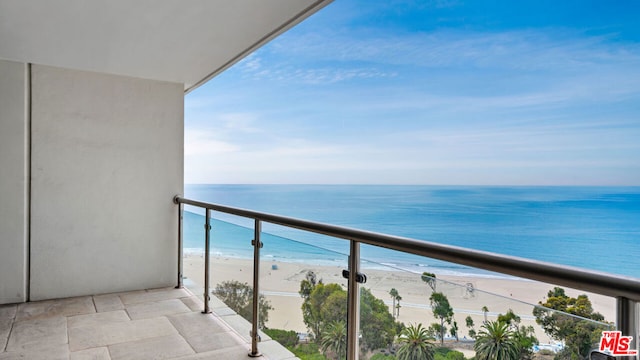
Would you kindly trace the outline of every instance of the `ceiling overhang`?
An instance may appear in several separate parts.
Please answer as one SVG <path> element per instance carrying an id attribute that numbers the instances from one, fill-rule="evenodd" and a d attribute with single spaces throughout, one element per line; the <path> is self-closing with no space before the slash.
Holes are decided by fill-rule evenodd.
<path id="1" fill-rule="evenodd" d="M 0 0 L 0 59 L 150 79 L 183 83 L 186 92 L 196 88 L 278 35 L 284 32 L 328 4 L 331 0 L 97 0 L 64 0 L 60 1 L 42 0 Z"/>

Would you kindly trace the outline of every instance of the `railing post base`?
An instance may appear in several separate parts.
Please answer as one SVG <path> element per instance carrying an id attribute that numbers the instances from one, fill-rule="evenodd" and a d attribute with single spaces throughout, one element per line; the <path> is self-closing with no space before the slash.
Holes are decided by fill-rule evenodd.
<path id="1" fill-rule="evenodd" d="M 252 348 L 248 354 L 249 357 L 258 357 L 262 356 L 257 347 L 257 343 L 260 342 L 260 338 L 259 334 L 255 333 L 255 335 L 251 330 L 250 334 L 252 341 Z M 253 345 L 256 344 L 255 346 Z"/>

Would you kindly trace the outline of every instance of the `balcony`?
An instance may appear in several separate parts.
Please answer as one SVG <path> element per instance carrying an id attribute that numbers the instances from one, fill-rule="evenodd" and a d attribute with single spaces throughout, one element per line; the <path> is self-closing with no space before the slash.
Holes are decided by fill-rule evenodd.
<path id="1" fill-rule="evenodd" d="M 369 358 L 380 353 L 395 353 L 398 334 L 392 339 L 372 340 L 371 328 L 379 327 L 380 314 L 409 326 L 436 321 L 431 295 L 437 292 L 446 296 L 453 312 L 457 331 L 444 336 L 435 334 L 434 345 L 440 343 L 469 357 L 475 354 L 473 336 L 481 325 L 511 313 L 514 327 L 528 330 L 538 338 L 534 351 L 557 352 L 572 344 L 555 340 L 545 334 L 533 313 L 536 308 L 560 322 L 587 325 L 598 331 L 617 329 L 634 336 L 637 328 L 637 302 L 640 297 L 640 284 L 637 280 L 550 264 L 450 247 L 250 211 L 176 197 L 175 202 L 179 204 L 179 239 L 186 232 L 202 231 L 205 253 L 184 252 L 181 240 L 178 261 L 177 287 L 134 291 L 5 305 L 0 305 L 0 359 L 218 359 L 243 359 L 249 356 L 267 359 L 294 359 L 295 355 L 268 336 L 266 328 L 297 332 L 297 342 L 306 343 L 312 336 L 301 310 L 304 301 L 300 284 L 315 275 L 314 286 L 320 282 L 333 287 L 338 297 L 332 311 L 345 319 L 344 356 L 348 359 Z M 417 272 L 366 260 L 359 252 L 371 246 L 382 246 L 397 251 L 445 259 L 451 262 L 523 277 L 529 282 L 514 278 L 501 280 L 500 286 L 489 291 L 484 287 L 491 287 L 491 279 L 462 282 L 446 277 L 425 276 Z M 524 294 L 556 285 L 567 286 L 580 292 L 588 292 L 596 308 L 605 310 L 603 322 L 540 307 L 533 298 L 518 298 Z M 312 245 L 262 232 L 262 222 L 348 239 L 349 254 L 325 249 L 320 242 Z M 244 314 L 225 303 L 224 282 L 231 280 L 245 284 L 249 289 Z M 212 242 L 217 245 L 220 234 L 231 237 L 247 250 L 234 258 L 218 255 L 210 249 Z M 216 220 L 213 212 L 234 215 L 254 222 L 253 228 Z M 278 255 L 280 250 L 294 248 L 299 257 L 286 259 Z M 185 205 L 204 209 L 204 216 L 184 212 Z M 323 351 L 331 353 L 332 348 L 321 346 Z"/>
<path id="2" fill-rule="evenodd" d="M 391 340 L 372 339 L 371 325 L 381 320 L 372 314 L 372 310 L 407 326 L 421 324 L 426 328 L 439 321 L 435 314 L 432 295 L 437 292 L 446 297 L 454 315 L 446 322 L 447 332 L 443 334 L 433 333 L 432 344 L 461 352 L 468 358 L 475 355 L 474 337 L 483 325 L 511 316 L 510 326 L 536 338 L 537 342 L 531 345 L 531 352 L 552 355 L 575 345 L 550 333 L 540 321 L 551 319 L 570 329 L 582 327 L 599 334 L 603 331 L 621 330 L 625 335 L 635 336 L 637 329 L 637 302 L 640 298 L 640 281 L 634 279 L 576 268 L 402 238 L 213 204 L 176 197 L 175 201 L 180 205 L 180 232 L 201 238 L 205 252 L 188 250 L 179 258 L 181 273 L 188 281 L 193 292 L 208 297 L 217 304 L 227 296 L 230 281 L 244 284 L 251 289 L 246 293 L 253 297 L 241 305 L 253 307 L 245 316 L 251 323 L 252 329 L 241 329 L 241 333 L 259 334 L 262 328 L 279 329 L 296 333 L 301 342 L 317 339 L 322 330 L 314 329 L 301 310 L 306 302 L 302 284 L 311 277 L 332 289 L 331 309 L 346 324 L 345 355 L 347 359 L 368 359 L 379 353 L 388 354 L 398 350 L 399 333 Z M 467 279 L 463 277 L 426 276 L 415 269 L 406 269 L 368 260 L 365 255 L 372 249 L 381 247 L 406 254 L 413 254 L 499 274 L 502 279 L 496 279 L 491 275 Z M 566 287 L 567 299 L 586 293 L 596 312 L 601 312 L 604 319 L 560 311 L 540 306 L 548 293 L 557 287 Z M 320 234 L 319 240 L 310 243 L 297 241 L 295 235 L 284 237 L 262 230 L 263 224 L 270 228 L 281 227 L 290 235 L 298 231 Z M 344 251 L 329 250 L 323 245 L 322 236 L 344 239 Z M 317 348 L 333 357 L 333 350 L 317 341 Z M 253 350 L 261 350 L 260 337 L 251 337 Z M 597 348 L 597 339 L 593 339 L 579 351 Z M 257 315 L 269 317 L 262 323 Z"/>

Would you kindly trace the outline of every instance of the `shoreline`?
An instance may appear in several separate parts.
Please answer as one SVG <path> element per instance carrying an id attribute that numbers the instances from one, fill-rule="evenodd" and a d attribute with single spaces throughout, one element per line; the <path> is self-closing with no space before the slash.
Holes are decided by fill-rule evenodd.
<path id="1" fill-rule="evenodd" d="M 534 281 L 513 276 L 460 265 L 458 267 L 460 271 L 449 269 L 457 267 L 442 267 L 433 265 L 417 264 L 402 264 L 378 262 L 362 258 L 361 268 L 367 270 L 400 272 L 421 275 L 423 271 L 431 272 L 439 276 L 458 278 L 482 278 L 512 280 L 527 281 Z M 340 254 L 346 258 L 344 260 L 338 259 L 329 260 L 327 259 L 295 259 L 268 255 L 261 258 L 261 263 L 266 261 L 282 263 L 303 264 L 308 266 L 329 267 L 339 267 L 346 266 L 348 255 Z M 220 258 L 253 262 L 252 254 L 245 256 L 225 253 L 212 249 L 210 252 L 211 259 L 216 258 Z M 183 251 L 184 256 L 204 256 L 204 249 L 200 248 L 185 248 Z"/>
<path id="2" fill-rule="evenodd" d="M 490 310 L 486 314 L 488 320 L 494 320 L 499 313 L 505 314 L 510 308 L 521 317 L 521 325 L 533 326 L 541 344 L 554 343 L 536 323 L 532 313 L 533 305 L 545 299 L 548 291 L 552 289 L 552 285 L 524 279 L 442 274 L 436 274 L 438 281 L 435 290 L 446 294 L 454 310 L 454 320 L 458 323 L 460 339 L 468 335 L 468 329 L 465 325 L 465 318 L 471 315 L 477 332 L 484 320 L 485 315 L 481 310 L 484 305 Z M 303 320 L 301 308 L 302 300 L 298 293 L 300 281 L 304 279 L 307 271 L 311 270 L 325 283 L 339 283 L 346 289 L 346 281 L 341 274 L 344 266 L 319 265 L 301 262 L 286 262 L 274 259 L 270 261 L 261 260 L 260 273 L 260 291 L 271 304 L 274 309 L 269 312 L 268 327 L 295 331 L 301 333 L 307 333 Z M 399 320 L 406 325 L 419 322 L 428 327 L 435 320 L 429 306 L 429 295 L 432 290 L 420 279 L 420 274 L 394 269 L 387 270 L 363 268 L 369 280 L 363 286 L 369 289 L 373 295 L 382 300 L 391 308 L 392 300 L 389 294 L 390 288 L 395 288 L 402 297 Z M 252 284 L 252 260 L 212 254 L 210 270 L 211 291 L 222 281 L 235 280 Z M 198 253 L 185 251 L 184 260 L 184 275 L 201 286 L 204 282 L 204 259 L 203 252 Z M 604 315 L 606 321 L 615 322 L 615 299 L 599 295 L 586 293 L 592 303 L 594 310 Z M 586 292 L 565 288 L 567 295 L 573 297 Z"/>

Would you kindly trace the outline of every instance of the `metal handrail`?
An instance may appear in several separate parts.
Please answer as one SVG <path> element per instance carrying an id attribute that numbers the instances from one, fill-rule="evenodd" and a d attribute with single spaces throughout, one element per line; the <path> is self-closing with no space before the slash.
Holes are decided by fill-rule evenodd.
<path id="1" fill-rule="evenodd" d="M 217 211 L 255 220 L 253 247 L 254 245 L 254 295 L 251 340 L 252 346 L 249 356 L 260 356 L 257 345 L 259 340 L 258 331 L 258 315 L 259 255 L 261 221 L 329 236 L 349 240 L 350 246 L 347 315 L 347 359 L 352 360 L 358 359 L 359 295 L 357 280 L 360 258 L 359 245 L 362 243 L 495 272 L 572 288 L 616 298 L 617 309 L 616 320 L 618 330 L 636 339 L 638 332 L 638 304 L 640 300 L 640 279 L 528 259 L 407 238 L 277 215 L 187 199 L 178 195 L 173 198 L 175 203 L 180 205 L 178 221 L 182 221 L 183 204 L 190 205 L 206 209 L 207 217 L 206 239 L 208 244 L 210 211 Z M 205 280 L 205 313 L 208 308 L 209 285 Z M 182 225 L 179 225 L 179 237 L 178 246 L 182 247 Z M 178 265 L 179 278 L 182 273 L 182 260 L 179 254 Z M 205 263 L 209 262 L 207 250 Z M 181 286 L 180 278 L 177 286 Z"/>
<path id="2" fill-rule="evenodd" d="M 640 279 L 540 261 L 447 245 L 431 242 L 338 226 L 227 206 L 191 200 L 176 195 L 174 202 L 210 209 L 221 212 L 254 219 L 316 233 L 409 253 L 500 273 L 572 288 L 616 298 L 623 297 L 637 302 L 640 301 Z"/>

